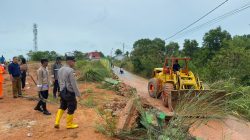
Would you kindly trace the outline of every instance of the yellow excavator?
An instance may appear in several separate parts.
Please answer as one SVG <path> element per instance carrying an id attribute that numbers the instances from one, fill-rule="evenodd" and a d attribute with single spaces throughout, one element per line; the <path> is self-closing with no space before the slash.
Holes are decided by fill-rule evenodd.
<path id="1" fill-rule="evenodd" d="M 163 102 L 164 106 L 168 107 L 171 111 L 174 111 L 174 109 L 177 103 L 180 96 L 187 93 L 194 94 L 194 95 L 198 93 L 206 91 L 203 86 L 201 81 L 200 81 L 199 77 L 194 75 L 193 72 L 188 69 L 188 62 L 192 59 L 190 58 L 178 58 L 172 57 L 170 58 L 166 58 L 164 64 L 162 68 L 154 68 L 153 74 L 153 78 L 150 79 L 148 85 L 148 91 L 150 96 L 154 98 L 161 98 Z M 181 61 L 182 62 L 184 66 L 180 68 L 179 61 Z"/>

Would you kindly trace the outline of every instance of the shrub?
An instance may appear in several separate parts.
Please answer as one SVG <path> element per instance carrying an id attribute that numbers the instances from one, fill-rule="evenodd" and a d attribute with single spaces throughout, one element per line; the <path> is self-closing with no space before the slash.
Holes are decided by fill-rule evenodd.
<path id="1" fill-rule="evenodd" d="M 110 77 L 111 75 L 111 71 L 104 66 L 102 64 L 100 61 L 80 61 L 78 62 L 77 63 L 77 69 L 80 70 L 81 75 L 79 79 L 79 80 L 84 81 L 98 82 L 103 81 L 106 77 Z"/>

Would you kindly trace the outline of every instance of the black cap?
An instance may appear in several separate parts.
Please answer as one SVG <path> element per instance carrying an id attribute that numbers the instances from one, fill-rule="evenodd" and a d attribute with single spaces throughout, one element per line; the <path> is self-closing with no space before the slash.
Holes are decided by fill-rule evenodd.
<path id="1" fill-rule="evenodd" d="M 62 58 L 60 57 L 56 57 L 56 60 L 62 60 Z"/>
<path id="2" fill-rule="evenodd" d="M 75 61 L 75 57 L 73 56 L 66 56 L 66 61 L 71 60 Z"/>
<path id="3" fill-rule="evenodd" d="M 44 62 L 48 62 L 48 59 L 44 58 L 42 59 L 41 60 L 42 65 Z"/>

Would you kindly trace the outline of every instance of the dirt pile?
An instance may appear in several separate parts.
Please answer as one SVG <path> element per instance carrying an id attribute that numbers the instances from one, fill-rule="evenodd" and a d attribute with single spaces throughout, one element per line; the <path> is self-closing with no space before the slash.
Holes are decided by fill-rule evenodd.
<path id="1" fill-rule="evenodd" d="M 121 84 L 117 85 L 117 89 L 118 89 L 116 92 L 117 94 L 122 96 L 129 97 L 133 95 L 135 92 L 136 94 L 136 89 L 131 87 L 132 86 L 127 85 L 124 83 L 119 83 Z"/>
<path id="2" fill-rule="evenodd" d="M 114 100 L 109 103 L 104 104 L 103 108 L 105 112 L 111 112 L 112 114 L 112 116 L 119 116 L 119 113 L 120 115 L 122 109 L 125 108 L 125 107 L 127 103 L 127 101 L 125 100 L 120 100 L 116 98 Z"/>

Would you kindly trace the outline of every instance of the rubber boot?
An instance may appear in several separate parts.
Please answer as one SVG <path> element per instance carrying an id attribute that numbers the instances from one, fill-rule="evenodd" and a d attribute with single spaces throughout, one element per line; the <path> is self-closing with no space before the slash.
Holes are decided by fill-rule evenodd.
<path id="1" fill-rule="evenodd" d="M 62 116 L 64 112 L 64 110 L 60 109 L 58 109 L 55 122 L 54 128 L 59 128 L 60 121 Z"/>
<path id="2" fill-rule="evenodd" d="M 46 105 L 46 103 L 42 103 L 43 113 L 45 115 L 51 115 L 51 113 L 47 110 Z"/>
<path id="3" fill-rule="evenodd" d="M 34 109 L 35 110 L 42 112 L 44 111 L 41 109 L 42 101 L 39 101 L 37 105 Z"/>
<path id="4" fill-rule="evenodd" d="M 73 123 L 73 115 L 71 114 L 67 114 L 67 124 L 66 128 L 69 129 L 73 129 L 78 128 L 78 125 Z"/>

